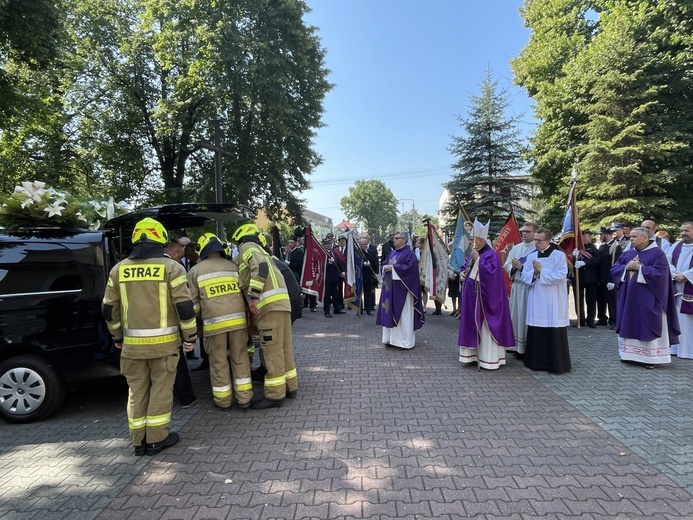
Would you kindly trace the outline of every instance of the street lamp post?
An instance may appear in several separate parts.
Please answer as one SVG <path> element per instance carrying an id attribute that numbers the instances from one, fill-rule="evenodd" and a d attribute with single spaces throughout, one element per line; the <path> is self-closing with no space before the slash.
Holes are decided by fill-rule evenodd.
<path id="1" fill-rule="evenodd" d="M 412 205 L 412 212 L 411 216 L 412 220 L 411 224 L 411 228 L 410 232 L 413 233 L 415 228 L 415 223 L 414 219 L 415 219 L 414 215 L 415 207 L 415 200 L 413 199 L 399 199 L 399 200 L 402 204 L 402 213 L 404 213 L 404 206 L 403 202 L 406 201 L 411 201 Z"/>

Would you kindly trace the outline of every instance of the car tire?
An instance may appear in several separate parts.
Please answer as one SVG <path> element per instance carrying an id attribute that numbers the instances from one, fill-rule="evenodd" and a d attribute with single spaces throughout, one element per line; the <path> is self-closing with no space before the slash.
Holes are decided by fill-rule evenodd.
<path id="1" fill-rule="evenodd" d="M 27 355 L 10 358 L 0 364 L 0 416 L 10 423 L 26 423 L 44 419 L 56 411 L 63 403 L 66 394 L 65 389 L 53 367 L 41 358 Z"/>

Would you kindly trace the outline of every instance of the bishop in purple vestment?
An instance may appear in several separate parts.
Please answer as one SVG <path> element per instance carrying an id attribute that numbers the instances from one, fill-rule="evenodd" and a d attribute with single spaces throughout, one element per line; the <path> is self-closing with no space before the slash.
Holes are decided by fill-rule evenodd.
<path id="1" fill-rule="evenodd" d="M 506 363 L 505 348 L 515 347 L 514 335 L 507 292 L 504 279 L 504 272 L 498 256 L 486 242 L 490 221 L 484 227 L 475 219 L 474 225 L 475 249 L 468 258 L 466 267 L 461 277 L 465 277 L 460 309 L 460 326 L 458 338 L 459 354 L 459 362 L 464 363 L 478 362 L 480 368 L 495 369 Z"/>

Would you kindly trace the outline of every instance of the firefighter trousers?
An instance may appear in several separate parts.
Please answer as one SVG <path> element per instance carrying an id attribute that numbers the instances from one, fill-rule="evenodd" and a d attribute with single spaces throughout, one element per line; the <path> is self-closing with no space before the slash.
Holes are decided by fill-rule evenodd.
<path id="1" fill-rule="evenodd" d="M 232 375 L 233 377 L 233 389 L 236 393 L 236 398 L 241 405 L 250 402 L 253 396 L 250 364 L 247 349 L 247 332 L 245 328 L 205 337 L 205 348 L 209 356 L 210 366 L 210 375 L 213 396 L 215 404 L 221 408 L 229 408 L 232 403 Z M 229 367 L 229 358 L 231 362 L 231 367 Z"/>
<path id="2" fill-rule="evenodd" d="M 179 361 L 179 353 L 177 349 L 173 354 L 162 358 L 148 359 L 138 359 L 120 358 L 121 373 L 126 377 L 129 388 L 127 408 L 128 423 L 130 436 L 133 445 L 140 446 L 145 442 L 150 443 L 157 443 L 167 438 L 171 421 L 173 402 L 173 387 L 177 368 Z"/>
<path id="3" fill-rule="evenodd" d="M 292 347 L 291 313 L 287 311 L 271 311 L 258 319 L 258 328 L 263 358 L 267 372 L 264 381 L 264 395 L 266 399 L 280 400 L 285 398 L 287 390 L 296 391 L 298 387 L 297 375 Z"/>

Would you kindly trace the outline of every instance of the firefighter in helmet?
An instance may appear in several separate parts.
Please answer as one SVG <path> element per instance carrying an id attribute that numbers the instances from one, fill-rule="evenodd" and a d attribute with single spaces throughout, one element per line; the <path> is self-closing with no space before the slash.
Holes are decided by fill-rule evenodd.
<path id="1" fill-rule="evenodd" d="M 291 310 L 290 300 L 283 277 L 262 245 L 258 228 L 253 222 L 240 225 L 231 238 L 237 244 L 239 264 L 240 286 L 247 300 L 249 309 L 257 318 L 257 325 L 263 359 L 267 372 L 264 378 L 264 398 L 251 404 L 251 409 L 262 409 L 282 406 L 285 397 L 294 398 L 297 394 L 298 382 L 292 347 Z"/>
<path id="2" fill-rule="evenodd" d="M 245 309 L 245 301 L 239 287 L 239 276 L 237 264 L 227 259 L 228 249 L 213 233 L 204 233 L 198 240 L 195 247 L 200 259 L 188 272 L 188 281 L 194 306 L 201 322 L 206 351 L 209 355 L 212 392 L 215 405 L 224 410 L 230 409 L 232 404 L 232 381 L 231 376 L 233 373 L 233 388 L 240 408 L 248 408 L 253 395 L 250 364 L 247 352 L 247 325 Z M 229 369 L 229 357 L 231 361 L 231 373 Z"/>
<path id="3" fill-rule="evenodd" d="M 169 237 L 162 224 L 150 217 L 136 223 L 132 236 L 133 250 L 129 257 L 116 264 L 110 272 L 102 308 L 104 317 L 116 346 L 121 349 L 121 373 L 126 377 L 129 388 L 127 412 L 130 437 L 135 448 L 135 455 L 154 455 L 180 441 L 178 433 L 169 431 L 173 404 L 173 386 L 179 360 L 181 340 L 186 348 L 191 348 L 196 337 L 195 313 L 187 283 L 185 271 L 181 264 L 170 258 L 164 256 L 164 247 Z"/>

